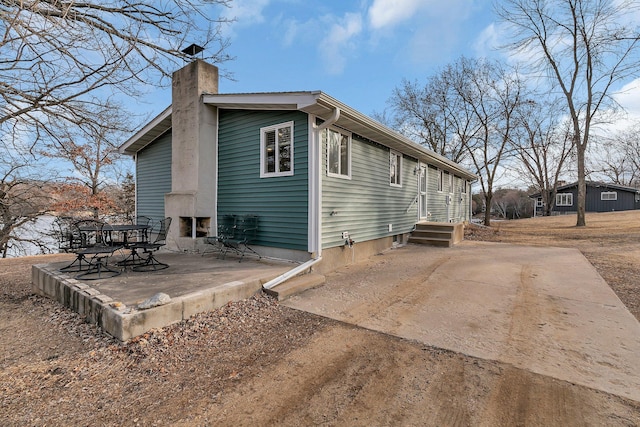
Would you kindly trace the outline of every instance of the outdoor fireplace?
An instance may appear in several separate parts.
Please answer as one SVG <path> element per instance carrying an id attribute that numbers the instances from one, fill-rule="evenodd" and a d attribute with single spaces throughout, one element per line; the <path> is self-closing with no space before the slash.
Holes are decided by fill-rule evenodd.
<path id="1" fill-rule="evenodd" d="M 204 237 L 208 236 L 209 231 L 211 224 L 211 217 L 187 217 L 181 216 L 179 223 L 179 229 L 180 237 L 195 238 Z"/>

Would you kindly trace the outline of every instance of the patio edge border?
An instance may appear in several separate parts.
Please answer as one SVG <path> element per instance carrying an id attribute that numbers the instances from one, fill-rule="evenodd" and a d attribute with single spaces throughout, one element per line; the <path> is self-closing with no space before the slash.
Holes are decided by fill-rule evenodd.
<path id="1" fill-rule="evenodd" d="M 37 264 L 32 266 L 32 289 L 35 294 L 52 299 L 82 316 L 89 322 L 96 324 L 107 333 L 121 341 L 126 341 L 152 329 L 164 327 L 187 319 L 195 314 L 219 308 L 232 301 L 237 301 L 250 297 L 262 289 L 262 282 L 258 280 L 245 282 L 241 281 L 230 282 L 211 289 L 195 292 L 174 298 L 167 304 L 145 310 L 139 310 L 135 307 L 128 307 L 84 283 L 60 272 L 49 264 Z"/>

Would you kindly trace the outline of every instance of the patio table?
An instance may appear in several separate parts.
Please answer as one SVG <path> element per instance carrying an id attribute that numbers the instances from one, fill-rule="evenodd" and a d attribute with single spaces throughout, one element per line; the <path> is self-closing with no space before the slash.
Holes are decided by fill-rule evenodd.
<path id="1" fill-rule="evenodd" d="M 147 232 L 150 225 L 134 224 L 105 224 L 102 228 L 102 232 L 104 236 L 106 242 L 113 242 L 113 233 L 122 233 L 123 238 L 121 243 L 125 248 L 129 248 L 129 233 L 134 231 L 139 232 L 142 237 L 143 241 L 147 241 Z"/>

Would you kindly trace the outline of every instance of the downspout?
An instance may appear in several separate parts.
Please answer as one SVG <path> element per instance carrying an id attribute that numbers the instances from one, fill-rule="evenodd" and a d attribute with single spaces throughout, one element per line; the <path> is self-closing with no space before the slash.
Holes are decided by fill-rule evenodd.
<path id="1" fill-rule="evenodd" d="M 322 212 L 319 194 L 321 183 L 321 156 L 318 156 L 317 162 L 318 168 L 318 199 L 316 204 L 317 210 L 316 220 L 318 225 L 317 228 L 315 257 L 294 268 L 271 280 L 263 285 L 263 289 L 270 289 L 278 285 L 310 268 L 322 260 L 321 252 L 322 248 L 321 239 L 321 212 Z M 318 139 L 318 143 L 317 147 L 319 148 L 320 144 L 319 139 L 319 132 L 334 124 L 340 117 L 341 110 L 336 106 L 330 118 L 326 120 L 320 125 L 313 125 L 317 132 L 315 137 Z"/>
<path id="2" fill-rule="evenodd" d="M 316 130 L 321 131 L 334 124 L 340 117 L 341 112 L 340 108 L 336 107 L 332 114 L 332 116 L 321 124 L 315 126 Z"/>

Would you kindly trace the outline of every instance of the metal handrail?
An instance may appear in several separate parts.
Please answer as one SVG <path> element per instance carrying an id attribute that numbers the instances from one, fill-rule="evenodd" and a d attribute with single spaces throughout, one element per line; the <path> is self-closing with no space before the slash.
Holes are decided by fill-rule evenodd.
<path id="1" fill-rule="evenodd" d="M 419 195 L 416 195 L 415 197 L 410 203 L 406 211 L 406 213 L 410 213 L 409 212 L 412 206 L 418 202 Z"/>

